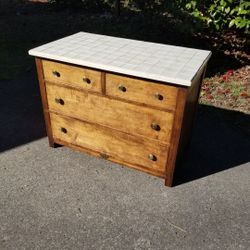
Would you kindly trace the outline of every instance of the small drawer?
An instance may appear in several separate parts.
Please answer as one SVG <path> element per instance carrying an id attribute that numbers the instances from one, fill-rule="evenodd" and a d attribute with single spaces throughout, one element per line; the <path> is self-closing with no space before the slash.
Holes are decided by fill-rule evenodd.
<path id="1" fill-rule="evenodd" d="M 141 80 L 138 79 L 111 74 L 106 74 L 106 93 L 107 95 L 125 99 L 131 101 L 133 101 L 144 104 L 170 110 L 175 110 L 178 88 L 173 86 L 165 85 L 147 81 Z"/>
<path id="2" fill-rule="evenodd" d="M 43 70 L 45 81 L 46 81 L 63 84 L 64 85 L 69 85 L 73 87 L 76 87 L 80 89 L 88 90 L 96 92 L 101 92 L 101 72 L 84 68 L 83 67 L 73 66 L 61 63 L 46 60 L 42 60 Z"/>
<path id="3" fill-rule="evenodd" d="M 168 146 L 149 140 L 124 133 L 97 125 L 91 124 L 77 120 L 51 113 L 50 115 L 53 137 L 58 140 L 65 142 L 69 144 L 75 145 L 98 152 L 107 158 L 111 157 L 125 162 L 138 165 L 153 170 L 160 171 L 164 174 L 168 153 Z"/>
<path id="4" fill-rule="evenodd" d="M 106 97 L 107 96 L 100 96 L 90 93 L 48 83 L 46 87 L 49 110 L 82 120 L 100 124 L 117 130 L 136 135 L 141 135 L 150 138 L 160 140 L 165 143 L 169 143 L 172 129 L 174 116 L 173 113 L 141 106 Z"/>

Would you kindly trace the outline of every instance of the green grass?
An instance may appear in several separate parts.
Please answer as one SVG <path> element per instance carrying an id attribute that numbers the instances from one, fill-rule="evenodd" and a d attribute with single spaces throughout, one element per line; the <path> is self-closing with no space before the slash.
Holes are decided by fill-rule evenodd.
<path id="1" fill-rule="evenodd" d="M 231 92 L 234 97 L 237 98 L 239 97 L 244 90 L 244 87 L 242 86 L 237 85 L 237 83 L 233 82 L 231 82 L 230 85 Z"/>

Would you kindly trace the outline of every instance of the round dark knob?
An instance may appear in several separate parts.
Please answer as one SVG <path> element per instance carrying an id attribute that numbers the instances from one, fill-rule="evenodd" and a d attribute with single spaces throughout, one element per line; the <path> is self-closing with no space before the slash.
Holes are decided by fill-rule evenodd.
<path id="1" fill-rule="evenodd" d="M 161 128 L 160 127 L 157 123 L 152 123 L 151 126 L 152 129 L 156 131 L 160 131 Z"/>
<path id="2" fill-rule="evenodd" d="M 157 159 L 155 155 L 151 154 L 149 154 L 148 157 L 148 159 L 152 161 L 156 161 Z"/>
<path id="3" fill-rule="evenodd" d="M 126 87 L 122 85 L 119 85 L 118 89 L 123 92 L 126 92 Z"/>
<path id="4" fill-rule="evenodd" d="M 64 105 L 64 100 L 60 98 L 55 98 L 55 102 L 59 104 Z"/>
<path id="5" fill-rule="evenodd" d="M 58 71 L 54 71 L 52 72 L 54 76 L 59 77 L 60 77 L 60 73 Z"/>
<path id="6" fill-rule="evenodd" d="M 90 82 L 92 81 L 88 78 L 82 78 L 84 79 L 82 80 L 88 84 L 92 83 Z"/>
<path id="7" fill-rule="evenodd" d="M 61 130 L 60 128 L 61 132 L 66 134 L 67 133 L 67 129 L 63 127 L 61 127 Z"/>
<path id="8" fill-rule="evenodd" d="M 156 92 L 155 97 L 157 100 L 163 100 L 163 96 L 161 94 L 157 93 Z"/>

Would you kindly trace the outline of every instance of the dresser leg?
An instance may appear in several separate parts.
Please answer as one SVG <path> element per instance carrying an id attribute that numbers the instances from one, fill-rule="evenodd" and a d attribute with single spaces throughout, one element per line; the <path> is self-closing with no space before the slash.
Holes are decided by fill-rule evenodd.
<path id="1" fill-rule="evenodd" d="M 165 180 L 165 186 L 172 187 L 172 186 L 173 182 L 172 184 L 173 180 L 170 178 L 166 177 Z"/>
<path id="2" fill-rule="evenodd" d="M 53 148 L 62 147 L 62 145 L 55 143 L 52 139 L 51 141 L 48 137 L 49 142 L 49 146 Z"/>
<path id="3" fill-rule="evenodd" d="M 55 148 L 62 147 L 62 145 L 55 143 L 51 144 L 49 144 L 50 147 Z"/>

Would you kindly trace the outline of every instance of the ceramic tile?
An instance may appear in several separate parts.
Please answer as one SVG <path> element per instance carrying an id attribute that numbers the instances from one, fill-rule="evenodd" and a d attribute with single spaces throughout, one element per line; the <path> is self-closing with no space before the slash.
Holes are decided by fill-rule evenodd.
<path id="1" fill-rule="evenodd" d="M 211 55 L 210 51 L 175 46 L 127 39 L 94 34 L 84 32 L 80 32 L 75 34 L 38 47 L 30 50 L 29 54 L 38 57 L 60 61 L 103 70 L 111 71 L 122 74 L 127 74 L 133 76 L 140 77 L 152 80 L 157 80 L 169 83 L 174 83 L 179 85 L 190 86 L 194 77 L 199 69 L 206 64 Z"/>

